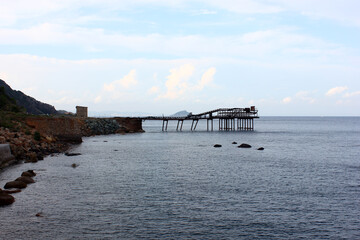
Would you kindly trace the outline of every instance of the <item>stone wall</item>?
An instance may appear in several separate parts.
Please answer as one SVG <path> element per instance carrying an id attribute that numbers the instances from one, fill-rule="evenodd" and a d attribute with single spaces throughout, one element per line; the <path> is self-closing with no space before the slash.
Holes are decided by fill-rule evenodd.
<path id="1" fill-rule="evenodd" d="M 0 144 L 0 169 L 5 167 L 9 165 L 13 162 L 14 162 L 15 158 L 14 157 L 11 153 L 10 149 L 10 145 L 8 144 Z"/>
<path id="2" fill-rule="evenodd" d="M 124 118 L 116 117 L 118 118 L 114 118 L 119 124 L 121 126 L 125 129 L 125 132 L 133 133 L 136 132 L 144 132 L 144 130 L 142 128 L 142 120 L 137 118 Z"/>
<path id="3" fill-rule="evenodd" d="M 143 132 L 141 119 L 133 118 L 87 118 L 61 117 L 48 118 L 44 117 L 37 117 L 33 118 L 28 118 L 26 122 L 28 125 L 34 128 L 38 131 L 44 136 L 52 136 L 56 137 L 59 141 L 74 142 L 82 142 L 81 137 L 83 136 L 102 135 L 120 133 L 128 133 Z"/>
<path id="4" fill-rule="evenodd" d="M 54 118 L 48 117 L 50 118 L 44 117 L 36 117 L 32 118 L 28 118 L 26 121 L 26 124 L 34 128 L 44 136 L 52 136 L 56 137 L 59 141 L 74 142 L 82 142 L 82 134 L 81 130 L 83 125 L 84 125 L 83 120 L 77 118 L 65 117 Z"/>

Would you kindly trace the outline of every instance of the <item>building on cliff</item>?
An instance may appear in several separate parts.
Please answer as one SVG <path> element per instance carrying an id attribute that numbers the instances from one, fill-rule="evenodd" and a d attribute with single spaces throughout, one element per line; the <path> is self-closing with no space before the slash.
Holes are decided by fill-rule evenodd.
<path id="1" fill-rule="evenodd" d="M 88 117 L 88 107 L 80 106 L 76 106 L 76 115 L 77 117 L 86 118 Z"/>

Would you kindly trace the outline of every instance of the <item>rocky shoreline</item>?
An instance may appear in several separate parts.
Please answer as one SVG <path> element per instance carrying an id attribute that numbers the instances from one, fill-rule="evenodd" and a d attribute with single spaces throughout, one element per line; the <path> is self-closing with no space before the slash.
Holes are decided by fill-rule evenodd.
<path id="1" fill-rule="evenodd" d="M 88 136 L 114 134 L 118 133 L 122 134 L 129 133 L 143 132 L 141 120 L 136 118 L 86 118 L 64 117 L 38 117 L 30 116 L 21 123 L 18 123 L 18 127 L 12 129 L 0 127 L 0 144 L 9 144 L 14 159 L 0 159 L 0 170 L 12 164 L 20 162 L 36 162 L 51 154 L 65 152 L 72 144 L 78 144 L 82 142 L 82 137 Z"/>
<path id="2" fill-rule="evenodd" d="M 141 119 L 133 118 L 86 118 L 64 117 L 50 117 L 46 116 L 38 117 L 30 116 L 22 122 L 18 122 L 16 127 L 11 129 L 0 126 L 0 142 L 1 146 L 0 157 L 0 171 L 11 165 L 15 164 L 32 162 L 33 163 L 44 159 L 44 157 L 53 154 L 66 152 L 72 145 L 81 143 L 83 136 L 103 135 L 120 133 L 121 134 L 143 132 Z M 0 190 L 0 199 L 4 198 L 6 202 L 11 202 L 11 197 L 10 193 L 18 190 L 18 187 L 9 187 L 16 190 Z"/>

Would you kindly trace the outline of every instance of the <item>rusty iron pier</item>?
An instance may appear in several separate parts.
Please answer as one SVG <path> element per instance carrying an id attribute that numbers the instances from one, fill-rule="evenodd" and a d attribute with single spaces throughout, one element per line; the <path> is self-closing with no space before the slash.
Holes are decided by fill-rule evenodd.
<path id="1" fill-rule="evenodd" d="M 191 127 L 190 131 L 195 131 L 198 124 L 199 120 L 206 120 L 207 124 L 207 131 L 214 131 L 214 119 L 218 119 L 218 131 L 229 131 L 254 130 L 254 119 L 259 118 L 258 111 L 254 105 L 249 108 L 221 108 L 206 112 L 198 114 L 194 114 L 190 113 L 189 115 L 183 117 L 167 116 L 158 117 L 154 116 L 143 117 L 141 118 L 143 121 L 150 120 L 162 120 L 162 131 L 167 131 L 169 121 L 177 121 L 176 131 L 182 131 L 184 120 L 192 121 Z"/>

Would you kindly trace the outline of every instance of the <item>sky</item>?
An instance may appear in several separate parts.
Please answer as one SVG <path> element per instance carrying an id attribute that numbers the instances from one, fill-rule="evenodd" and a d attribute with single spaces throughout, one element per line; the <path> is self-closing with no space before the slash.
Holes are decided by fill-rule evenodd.
<path id="1" fill-rule="evenodd" d="M 77 105 L 88 106 L 90 114 L 99 116 L 108 114 L 129 115 L 168 115 L 183 110 L 195 113 L 205 112 L 217 108 L 247 107 L 255 105 L 261 116 L 360 116 L 360 13 L 360 1 L 356 0 L 128 0 L 63 0 L 59 1 L 37 0 L 0 0 L 0 79 L 5 81 L 14 89 L 19 90 L 39 100 L 53 105 L 56 109 L 74 112 Z"/>

